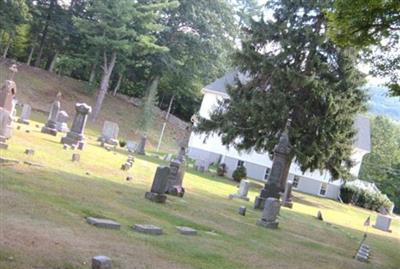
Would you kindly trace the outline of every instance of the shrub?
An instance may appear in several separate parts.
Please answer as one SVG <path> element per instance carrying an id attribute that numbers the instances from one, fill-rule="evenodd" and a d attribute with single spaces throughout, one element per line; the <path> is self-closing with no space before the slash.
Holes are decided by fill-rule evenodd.
<path id="1" fill-rule="evenodd" d="M 126 142 L 125 140 L 119 140 L 119 145 L 121 148 L 125 147 L 127 143 Z"/>
<path id="2" fill-rule="evenodd" d="M 225 163 L 221 163 L 221 165 L 220 163 L 217 169 L 217 174 L 218 176 L 222 176 L 223 177 L 227 171 L 227 168 Z"/>
<path id="3" fill-rule="evenodd" d="M 341 189 L 341 198 L 344 203 L 352 203 L 358 206 L 368 209 L 372 210 L 377 211 L 382 207 L 389 211 L 392 204 L 390 200 L 388 199 L 386 195 L 379 193 L 372 192 L 352 186 L 345 185 Z"/>
<path id="4" fill-rule="evenodd" d="M 239 166 L 239 168 L 238 166 L 234 172 L 233 171 L 232 177 L 235 181 L 240 182 L 241 179 L 246 178 L 247 174 L 247 171 L 245 167 L 243 166 Z"/>

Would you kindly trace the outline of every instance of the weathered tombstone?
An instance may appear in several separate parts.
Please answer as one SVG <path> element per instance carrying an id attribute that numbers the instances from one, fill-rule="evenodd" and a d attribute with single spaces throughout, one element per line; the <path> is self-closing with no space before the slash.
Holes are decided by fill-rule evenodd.
<path id="1" fill-rule="evenodd" d="M 127 143 L 126 145 L 128 152 L 135 152 L 137 147 L 137 144 L 133 141 L 129 140 L 125 143 Z"/>
<path id="2" fill-rule="evenodd" d="M 203 172 L 201 173 L 205 172 L 206 168 L 206 164 L 205 160 L 200 159 L 196 159 L 194 167 L 196 171 Z"/>
<path id="3" fill-rule="evenodd" d="M 259 196 L 256 197 L 254 207 L 256 209 L 263 209 L 265 201 L 267 197 L 280 198 L 280 192 L 284 191 L 291 162 L 289 156 L 291 148 L 287 131 L 284 131 L 280 137 L 279 143 L 277 145 L 274 150 L 274 154 L 272 167 L 266 183 L 264 187 L 261 191 Z"/>
<path id="4" fill-rule="evenodd" d="M 15 82 L 11 80 L 6 80 L 5 83 L 0 90 L 0 143 L 3 143 L 5 146 L 5 140 L 11 137 L 12 133 L 12 129 L 13 113 L 15 113 L 15 107 L 16 103 L 15 96 L 17 90 Z M 14 73 L 13 69 L 12 71 L 13 66 L 9 69 Z"/>
<path id="5" fill-rule="evenodd" d="M 100 137 L 99 136 L 98 141 L 101 141 L 102 143 L 106 143 L 114 146 L 118 145 L 118 139 L 119 127 L 117 123 L 109 121 L 105 121 L 103 125 L 102 133 Z"/>
<path id="6" fill-rule="evenodd" d="M 61 96 L 62 96 L 60 92 L 59 91 L 56 97 L 56 100 L 52 103 L 49 114 L 48 119 L 45 125 L 41 130 L 41 132 L 55 136 L 57 135 L 57 130 L 56 126 L 57 122 L 57 117 L 60 110 L 60 104 Z"/>
<path id="7" fill-rule="evenodd" d="M 265 227 L 265 228 L 276 229 L 278 228 L 279 223 L 277 220 L 278 215 L 280 210 L 280 203 L 278 199 L 276 198 L 270 197 L 266 199 L 261 219 L 257 221 L 257 225 Z"/>
<path id="8" fill-rule="evenodd" d="M 112 262 L 110 258 L 106 256 L 97 256 L 92 258 L 92 269 L 112 269 Z"/>
<path id="9" fill-rule="evenodd" d="M 161 228 L 151 224 L 135 224 L 133 227 L 133 229 L 139 232 L 147 234 L 156 235 L 161 235 L 163 232 Z"/>
<path id="10" fill-rule="evenodd" d="M 245 216 L 246 212 L 246 207 L 244 206 L 240 206 L 239 209 L 238 213 L 243 216 Z"/>
<path id="11" fill-rule="evenodd" d="M 323 218 L 322 213 L 323 212 L 319 211 L 318 210 L 316 218 L 319 220 L 323 221 Z"/>
<path id="12" fill-rule="evenodd" d="M 176 159 L 170 162 L 170 173 L 169 173 L 167 182 L 165 190 L 166 193 L 172 195 L 180 197 L 184 197 L 185 190 L 182 186 L 182 184 L 185 172 L 185 168 L 184 161 L 180 161 Z"/>
<path id="13" fill-rule="evenodd" d="M 154 202 L 160 203 L 164 203 L 165 202 L 167 198 L 165 194 L 164 195 L 167 183 L 168 177 L 168 176 L 170 172 L 170 168 L 168 167 L 157 167 L 156 173 L 155 174 L 150 192 L 146 192 L 145 197 L 146 198 Z"/>
<path id="14" fill-rule="evenodd" d="M 29 119 L 31 112 L 31 106 L 28 104 L 23 104 L 21 115 L 19 119 L 18 120 L 19 123 L 25 124 L 29 125 Z"/>
<path id="15" fill-rule="evenodd" d="M 238 192 L 234 194 L 230 194 L 229 197 L 229 199 L 238 198 L 248 201 L 249 201 L 249 198 L 247 197 L 249 186 L 249 180 L 244 180 L 243 178 L 240 182 L 240 184 Z"/>
<path id="16" fill-rule="evenodd" d="M 79 162 L 80 160 L 80 154 L 76 153 L 73 153 L 72 157 L 72 161 L 75 162 Z"/>
<path id="17" fill-rule="evenodd" d="M 67 123 L 69 118 L 69 116 L 66 111 L 63 110 L 58 113 L 58 114 L 56 122 L 56 127 L 57 131 L 66 133 L 66 132 L 70 131 L 69 130 Z"/>
<path id="18" fill-rule="evenodd" d="M 76 112 L 72 125 L 71 129 L 66 135 L 66 136 L 61 139 L 61 143 L 76 147 L 80 145 L 82 149 L 83 148 L 84 142 L 84 131 L 86 124 L 88 116 L 91 112 L 91 107 L 84 103 L 77 103 L 75 106 Z"/>
<path id="19" fill-rule="evenodd" d="M 391 220 L 392 222 L 392 217 L 388 215 L 386 215 L 378 214 L 377 216 L 375 225 L 372 226 L 376 229 L 378 229 L 387 232 L 393 232 L 390 230 Z"/>
<path id="20" fill-rule="evenodd" d="M 176 228 L 180 234 L 185 235 L 197 235 L 197 230 L 189 227 L 180 226 L 176 226 Z"/>
<path id="21" fill-rule="evenodd" d="M 289 181 L 286 185 L 285 191 L 283 197 L 282 205 L 285 207 L 291 208 L 293 207 L 292 196 L 291 194 L 292 190 L 292 183 L 290 182 Z"/>
<path id="22" fill-rule="evenodd" d="M 139 145 L 137 146 L 135 152 L 140 155 L 145 155 L 145 147 L 147 140 L 147 136 L 145 135 L 144 134 L 141 138 Z"/>
<path id="23" fill-rule="evenodd" d="M 97 218 L 93 217 L 88 217 L 86 220 L 88 224 L 92 225 L 96 227 L 110 229 L 120 229 L 120 225 L 119 223 L 112 220 L 106 219 Z"/>
<path id="24" fill-rule="evenodd" d="M 30 156 L 34 155 L 35 151 L 32 149 L 26 149 L 25 152 L 25 154 Z"/>

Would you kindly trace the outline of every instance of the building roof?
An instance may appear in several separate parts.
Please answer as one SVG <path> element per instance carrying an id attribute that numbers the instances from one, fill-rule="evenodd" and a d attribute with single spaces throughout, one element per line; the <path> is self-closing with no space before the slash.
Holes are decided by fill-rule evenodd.
<path id="1" fill-rule="evenodd" d="M 226 74 L 222 77 L 218 79 L 206 86 L 202 89 L 202 92 L 210 92 L 227 96 L 227 89 L 229 85 L 233 85 L 235 81 L 235 79 L 237 76 L 242 83 L 243 83 L 249 80 L 249 79 L 248 75 L 241 73 L 236 70 L 235 70 Z"/>

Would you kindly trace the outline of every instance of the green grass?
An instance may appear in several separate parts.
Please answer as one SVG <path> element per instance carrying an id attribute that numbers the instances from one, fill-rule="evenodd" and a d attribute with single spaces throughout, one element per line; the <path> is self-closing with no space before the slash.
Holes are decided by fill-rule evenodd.
<path id="1" fill-rule="evenodd" d="M 71 161 L 73 150 L 64 150 L 60 144 L 61 134 L 56 137 L 43 134 L 35 126 L 38 122 L 32 122 L 30 126 L 21 125 L 21 130 L 14 129 L 14 135 L 9 142 L 9 149 L 0 151 L 0 156 L 33 162 L 44 166 L 38 167 L 21 164 L 0 168 L 0 268 L 90 268 L 90 258 L 98 254 L 112 257 L 114 268 L 379 268 L 395 269 L 400 267 L 400 225 L 398 220 L 393 220 L 392 233 L 385 233 L 370 227 L 367 242 L 372 248 L 372 258 L 370 263 L 366 264 L 355 261 L 352 257 L 364 232 L 363 222 L 370 214 L 374 223 L 376 214 L 370 211 L 295 192 L 295 203 L 293 209 L 282 208 L 280 215 L 280 225 L 278 230 L 268 230 L 255 225 L 262 212 L 252 209 L 252 202 L 227 199 L 228 195 L 236 191 L 237 183 L 209 174 L 197 173 L 188 167 L 184 180 L 185 198 L 169 197 L 166 204 L 156 204 L 144 199 L 144 193 L 149 189 L 157 165 L 167 165 L 163 160 L 148 156 L 136 156 L 133 168 L 128 173 L 119 169 L 128 154 L 123 150 L 109 152 L 97 145 L 95 131 L 88 128 L 87 147 L 82 151 L 77 151 L 82 155 L 79 164 Z M 99 229 L 84 223 L 87 216 L 105 217 L 121 222 L 121 231 Z M 164 228 L 164 236 L 151 236 L 134 232 L 131 227 L 136 223 L 151 223 Z M 179 235 L 175 229 L 179 224 L 199 229 L 199 235 L 194 237 Z M 261 184 L 252 184 L 249 196 L 253 202 Z M 245 217 L 238 215 L 237 210 L 240 205 L 246 205 L 248 209 Z M 30 147 L 36 151 L 34 156 L 26 156 L 23 151 Z M 325 221 L 321 222 L 314 217 L 318 210 L 322 211 Z M 133 181 L 125 181 L 127 175 L 133 176 Z M 33 119 L 44 120 L 35 114 Z"/>

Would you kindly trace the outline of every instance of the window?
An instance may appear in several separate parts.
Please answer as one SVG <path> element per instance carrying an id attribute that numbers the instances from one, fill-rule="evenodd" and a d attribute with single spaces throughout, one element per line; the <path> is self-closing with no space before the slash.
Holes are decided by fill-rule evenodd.
<path id="1" fill-rule="evenodd" d="M 320 191 L 320 195 L 325 196 L 326 194 L 328 184 L 326 183 L 322 183 L 321 186 Z"/>
<path id="2" fill-rule="evenodd" d="M 237 165 L 237 167 L 244 166 L 244 161 L 240 160 L 238 160 Z"/>
<path id="3" fill-rule="evenodd" d="M 292 185 L 293 188 L 297 188 L 300 181 L 300 177 L 298 176 L 294 176 L 293 180 Z"/>
<path id="4" fill-rule="evenodd" d="M 271 169 L 270 168 L 266 168 L 264 179 L 266 180 L 268 177 L 270 173 Z"/>

